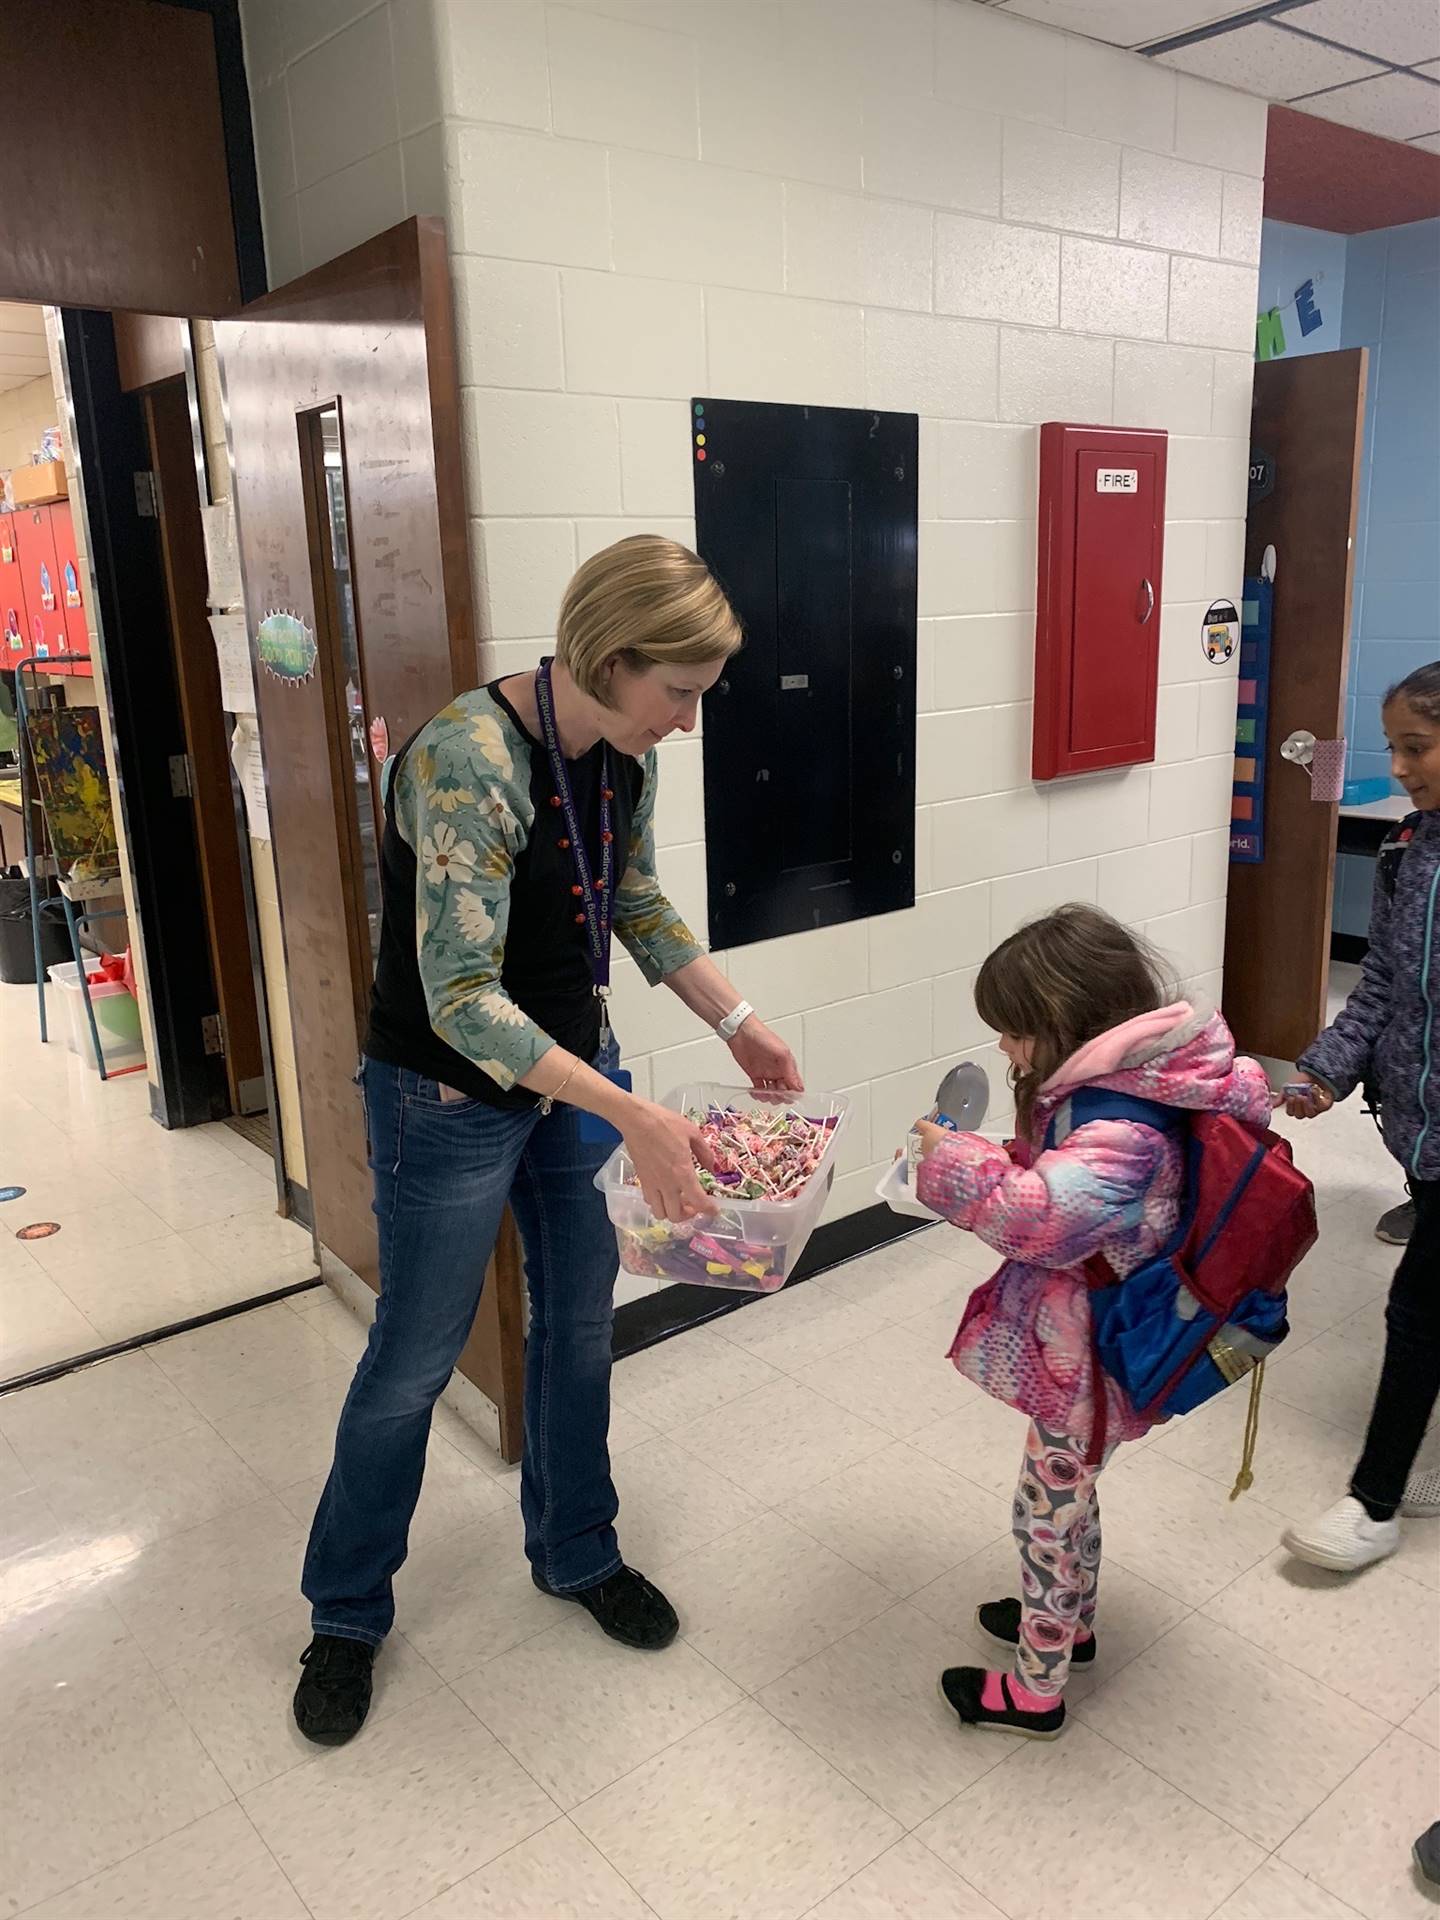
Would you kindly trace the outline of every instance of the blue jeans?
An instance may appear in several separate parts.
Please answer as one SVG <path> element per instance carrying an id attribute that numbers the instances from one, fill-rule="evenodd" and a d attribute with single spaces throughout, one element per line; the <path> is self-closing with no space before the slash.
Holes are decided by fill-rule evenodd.
<path id="1" fill-rule="evenodd" d="M 616 1246 L 603 1199 L 592 1182 L 609 1149 L 581 1139 L 576 1109 L 505 1111 L 474 1099 L 443 1102 L 434 1080 L 368 1059 L 361 1071 L 380 1246 L 380 1293 L 374 1322 L 341 1413 L 333 1464 L 313 1522 L 302 1581 L 316 1631 L 379 1644 L 394 1621 L 393 1576 L 406 1558 L 408 1530 L 420 1492 L 433 1405 L 449 1379 L 474 1321 L 486 1267 L 508 1201 L 522 1237 L 530 1305 L 524 1388 L 524 1454 L 521 1491 L 526 1553 L 540 1581 L 560 1593 L 602 1581 L 622 1565 L 614 1527 L 618 1506 L 607 1449 Z"/>

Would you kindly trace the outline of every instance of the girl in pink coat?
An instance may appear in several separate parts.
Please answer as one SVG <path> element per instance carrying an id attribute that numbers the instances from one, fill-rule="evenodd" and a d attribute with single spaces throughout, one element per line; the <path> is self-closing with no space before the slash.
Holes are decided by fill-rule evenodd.
<path id="1" fill-rule="evenodd" d="M 1071 1097 L 1082 1087 L 1106 1089 L 1188 1110 L 1225 1112 L 1257 1126 L 1267 1123 L 1273 1100 L 1261 1066 L 1237 1054 L 1219 1013 L 1170 998 L 1154 955 L 1119 922 L 1091 907 L 1069 905 L 1023 928 L 990 954 L 976 981 L 975 1005 L 1010 1062 L 1018 1136 L 1008 1147 L 920 1122 L 923 1156 L 917 1179 L 918 1198 L 955 1225 L 974 1232 L 1005 1258 L 998 1273 L 972 1295 L 949 1355 L 956 1367 L 991 1395 L 1031 1416 L 1013 1511 L 1022 1596 L 982 1604 L 976 1618 L 987 1635 L 1015 1651 L 1013 1674 L 959 1667 L 944 1674 L 942 1688 L 964 1723 L 1054 1739 L 1065 1725 L 1063 1693 L 1072 1659 L 1084 1665 L 1096 1658 L 1095 1611 L 1101 1544 L 1092 1443 L 1096 1388 L 1107 1393 L 1104 1455 L 1149 1427 L 1116 1384 L 1093 1369 L 1086 1261 L 1098 1255 L 1115 1276 L 1125 1277 L 1164 1244 L 1178 1222 L 1184 1183 L 1184 1138 L 1125 1118 L 1071 1122 Z"/>

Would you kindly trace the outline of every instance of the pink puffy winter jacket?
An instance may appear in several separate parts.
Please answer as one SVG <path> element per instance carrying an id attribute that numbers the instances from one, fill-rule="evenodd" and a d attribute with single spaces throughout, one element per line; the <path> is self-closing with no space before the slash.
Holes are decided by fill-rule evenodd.
<path id="1" fill-rule="evenodd" d="M 1120 1277 L 1132 1271 L 1166 1241 L 1178 1221 L 1184 1170 L 1181 1141 L 1137 1122 L 1103 1118 L 1069 1129 L 1068 1099 L 1081 1087 L 1102 1088 L 1191 1110 L 1225 1112 L 1252 1124 L 1267 1124 L 1272 1105 L 1268 1085 L 1259 1063 L 1236 1055 L 1232 1037 L 1220 1013 L 1180 1002 L 1112 1028 L 1081 1049 L 1047 1082 L 1036 1103 L 1030 1142 L 1006 1149 L 965 1133 L 939 1144 L 919 1169 L 916 1192 L 924 1204 L 995 1248 L 1006 1260 L 997 1274 L 972 1295 L 949 1355 L 956 1367 L 990 1394 L 1087 1448 L 1092 1424 L 1092 1373 L 1086 1259 L 1099 1252 Z M 1108 1378 L 1108 1434 L 1112 1440 L 1136 1439 L 1151 1426 Z M 1053 1117 L 1056 1146 L 1040 1150 Z"/>

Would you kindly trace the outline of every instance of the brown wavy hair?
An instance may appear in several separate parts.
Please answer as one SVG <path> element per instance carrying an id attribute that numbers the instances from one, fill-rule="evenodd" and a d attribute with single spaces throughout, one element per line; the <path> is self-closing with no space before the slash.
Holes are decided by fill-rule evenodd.
<path id="1" fill-rule="evenodd" d="M 1048 1079 L 1081 1047 L 1118 1024 L 1168 1004 L 1176 995 L 1158 955 L 1149 944 L 1104 911 L 1084 904 L 1069 904 L 1021 927 L 987 957 L 976 980 L 975 1005 L 984 1023 L 998 1032 L 1034 1042 L 1029 1069 L 1012 1068 L 1009 1078 L 1015 1095 L 1019 1131 L 1028 1136 L 1037 1096 Z"/>

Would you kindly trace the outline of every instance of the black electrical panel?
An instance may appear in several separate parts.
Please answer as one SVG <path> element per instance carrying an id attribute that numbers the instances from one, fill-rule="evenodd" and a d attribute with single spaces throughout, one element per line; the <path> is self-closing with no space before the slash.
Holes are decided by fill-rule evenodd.
<path id="1" fill-rule="evenodd" d="M 743 623 L 747 642 L 704 703 L 704 766 L 710 940 L 717 950 L 905 908 L 914 902 L 916 592 L 918 424 L 917 415 L 697 398 L 691 409 L 698 550 L 725 590 Z"/>

